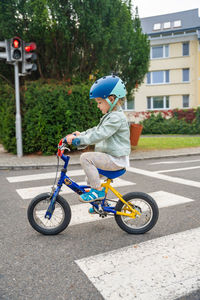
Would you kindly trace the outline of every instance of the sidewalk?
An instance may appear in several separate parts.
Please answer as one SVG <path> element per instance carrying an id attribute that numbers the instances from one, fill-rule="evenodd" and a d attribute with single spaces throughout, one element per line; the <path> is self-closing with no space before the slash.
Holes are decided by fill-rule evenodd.
<path id="1" fill-rule="evenodd" d="M 20 158 L 16 155 L 12 154 L 6 152 L 0 143 L 0 170 L 7 169 L 33 169 L 42 168 L 53 167 L 57 165 L 57 159 L 56 155 L 50 156 L 30 155 L 26 155 Z M 161 150 L 145 151 L 133 150 L 130 156 L 130 160 L 139 160 L 156 158 L 160 158 L 177 157 L 181 156 L 200 155 L 200 147 L 195 147 L 193 148 L 187 148 L 173 149 Z M 74 165 L 79 165 L 79 160 L 81 153 L 74 153 L 70 152 L 69 155 L 71 156 L 69 164 Z M 60 161 L 59 165 L 62 165 L 62 161 Z"/>

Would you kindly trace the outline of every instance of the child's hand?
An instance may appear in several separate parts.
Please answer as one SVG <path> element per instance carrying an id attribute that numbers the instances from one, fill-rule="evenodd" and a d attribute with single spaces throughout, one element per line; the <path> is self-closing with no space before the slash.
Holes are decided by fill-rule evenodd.
<path id="1" fill-rule="evenodd" d="M 67 143 L 70 145 L 72 144 L 72 140 L 76 138 L 77 137 L 73 134 L 70 134 L 66 136 Z"/>
<path id="2" fill-rule="evenodd" d="M 71 133 L 77 136 L 81 135 L 80 134 L 80 132 L 78 131 L 74 131 L 76 132 Z"/>

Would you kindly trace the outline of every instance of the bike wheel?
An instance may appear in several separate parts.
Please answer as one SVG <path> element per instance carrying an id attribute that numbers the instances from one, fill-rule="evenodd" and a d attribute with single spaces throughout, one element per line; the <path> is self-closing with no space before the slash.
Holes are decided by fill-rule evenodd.
<path id="1" fill-rule="evenodd" d="M 152 197 L 145 193 L 139 192 L 132 192 L 127 194 L 122 197 L 132 207 L 140 212 L 140 215 L 136 215 L 135 218 L 127 216 L 119 215 L 115 214 L 115 219 L 119 227 L 123 230 L 130 234 L 141 234 L 145 233 L 154 227 L 158 219 L 159 213 L 158 207 L 155 201 Z M 116 205 L 115 209 L 120 212 L 131 213 L 131 211 L 128 206 L 119 200 Z"/>
<path id="2" fill-rule="evenodd" d="M 51 200 L 50 199 L 50 194 L 48 193 L 44 193 L 35 197 L 31 202 L 28 208 L 27 213 L 28 219 L 31 226 L 37 231 L 45 235 L 55 235 L 63 231 L 68 225 L 71 219 L 71 211 L 70 207 L 68 203 L 64 198 L 59 195 L 57 196 L 55 204 L 55 209 L 50 220 L 46 218 L 45 217 L 46 211 L 49 206 Z"/>

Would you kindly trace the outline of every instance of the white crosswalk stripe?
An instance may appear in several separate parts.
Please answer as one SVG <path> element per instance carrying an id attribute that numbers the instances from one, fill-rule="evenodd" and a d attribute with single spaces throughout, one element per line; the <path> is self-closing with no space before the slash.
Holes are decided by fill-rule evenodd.
<path id="1" fill-rule="evenodd" d="M 106 300 L 124 299 L 129 300 L 135 299 L 142 300 L 172 300 L 192 292 L 200 288 L 200 228 L 166 236 L 145 242 L 98 255 L 85 258 L 75 261 Z"/>
<path id="2" fill-rule="evenodd" d="M 22 199 L 30 199 L 38 195 L 39 194 L 47 192 L 50 192 L 52 186 L 48 185 L 49 186 L 43 186 L 27 188 L 19 189 L 16 190 Z M 127 181 L 122 179 L 117 178 L 114 180 L 113 187 L 120 187 L 134 185 L 135 183 Z M 60 194 L 69 194 L 74 192 L 66 186 L 64 185 L 63 184 Z M 78 182 L 79 185 L 86 185 L 86 182 Z"/>
<path id="3" fill-rule="evenodd" d="M 49 173 L 44 173 L 28 175 L 18 176 L 7 177 L 7 180 L 11 183 L 23 182 L 30 181 L 40 180 L 49 179 L 55 178 L 56 174 L 56 172 L 47 172 Z M 78 170 L 72 170 L 67 172 L 67 174 L 69 177 L 74 176 L 80 176 L 85 174 L 82 168 Z"/>
<path id="4" fill-rule="evenodd" d="M 185 163 L 183 164 L 187 163 L 200 162 L 200 159 L 197 159 L 193 160 L 180 160 L 166 161 L 162 161 L 151 163 L 149 164 L 152 165 L 167 164 L 167 165 L 172 164 L 180 164 Z"/>
<path id="5" fill-rule="evenodd" d="M 158 174 L 162 173 L 177 172 L 190 170 L 199 169 L 200 167 L 200 166 L 196 166 L 192 167 L 183 168 L 169 169 L 157 171 L 153 171 Z"/>
<path id="6" fill-rule="evenodd" d="M 200 188 L 200 182 L 195 181 L 191 180 L 189 180 L 177 177 L 173 177 L 161 174 L 160 174 L 157 172 L 150 171 L 137 168 L 132 167 L 128 167 L 127 169 L 129 172 L 133 172 L 134 174 L 138 174 L 154 178 L 167 181 L 184 185 L 192 186 L 195 187 Z"/>

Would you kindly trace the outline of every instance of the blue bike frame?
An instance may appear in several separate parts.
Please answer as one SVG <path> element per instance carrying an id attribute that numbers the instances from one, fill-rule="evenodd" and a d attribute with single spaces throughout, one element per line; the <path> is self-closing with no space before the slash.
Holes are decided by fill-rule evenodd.
<path id="1" fill-rule="evenodd" d="M 87 185 L 79 185 L 66 175 L 68 165 L 70 158 L 70 156 L 65 156 L 63 153 L 61 157 L 61 158 L 65 163 L 63 169 L 61 170 L 60 177 L 58 181 L 57 186 L 55 190 L 52 195 L 50 204 L 46 212 L 45 217 L 46 218 L 51 219 L 51 217 L 55 208 L 55 205 L 56 199 L 58 195 L 63 184 L 64 184 L 68 187 L 75 192 L 80 195 L 87 192 L 87 189 L 90 189 L 91 187 Z M 112 213 L 116 213 L 116 212 L 113 207 L 104 206 L 105 201 L 106 197 L 102 200 L 101 205 L 103 209 L 104 207 L 104 211 Z M 97 208 L 98 208 L 98 204 L 94 203 L 96 202 L 91 202 L 89 203 Z"/>

